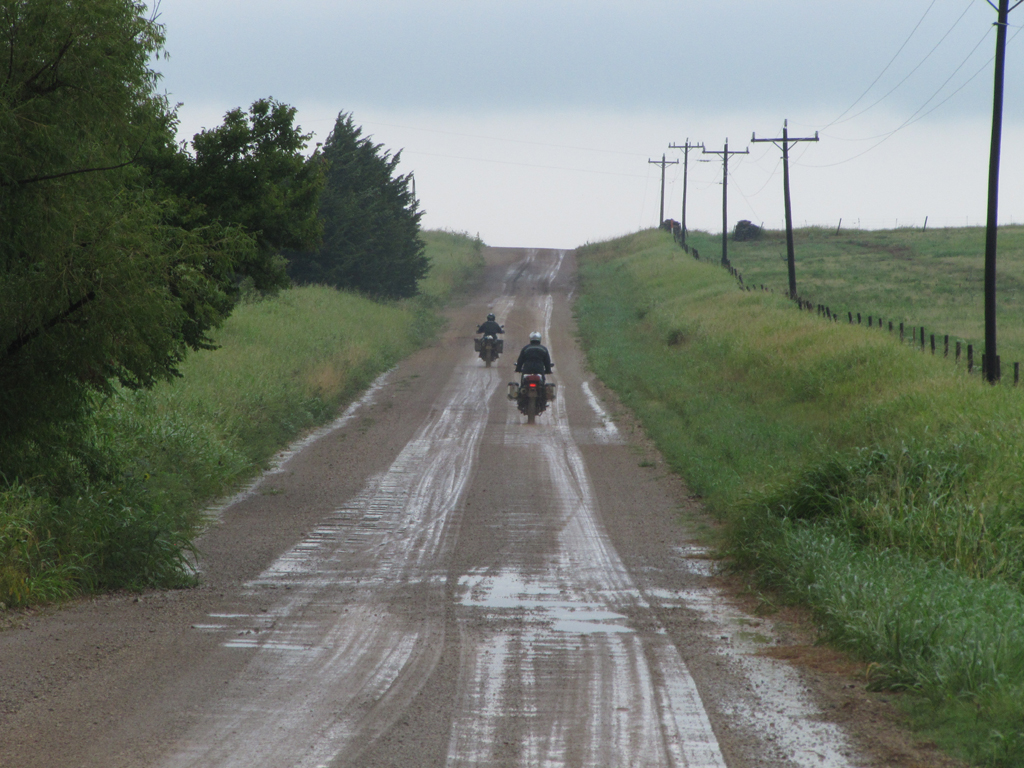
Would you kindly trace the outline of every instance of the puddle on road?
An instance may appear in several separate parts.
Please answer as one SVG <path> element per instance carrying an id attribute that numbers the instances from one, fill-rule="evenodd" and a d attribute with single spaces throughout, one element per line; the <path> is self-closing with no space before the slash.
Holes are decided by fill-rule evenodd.
<path id="1" fill-rule="evenodd" d="M 518 574 L 501 573 L 497 574 L 479 573 L 460 577 L 459 588 L 465 592 L 460 603 L 466 607 L 484 609 L 491 613 L 512 613 L 548 625 L 551 631 L 582 634 L 634 632 L 627 624 L 627 616 L 611 611 L 600 603 L 571 597 L 566 590 L 536 581 L 528 580 Z"/>
<path id="2" fill-rule="evenodd" d="M 597 398 L 592 391 L 588 382 L 584 381 L 581 386 L 589 405 L 602 423 L 602 427 L 593 430 L 598 443 L 608 444 L 624 444 L 625 442 L 614 422 L 600 404 Z"/>

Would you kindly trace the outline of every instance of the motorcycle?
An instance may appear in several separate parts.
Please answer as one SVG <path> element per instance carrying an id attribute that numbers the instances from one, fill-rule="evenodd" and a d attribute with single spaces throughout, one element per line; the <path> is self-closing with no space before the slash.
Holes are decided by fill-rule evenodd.
<path id="1" fill-rule="evenodd" d="M 491 364 L 498 359 L 499 354 L 503 352 L 503 340 L 496 338 L 496 336 L 488 334 L 480 338 L 474 339 L 474 345 L 475 351 L 479 353 L 479 357 L 484 361 L 486 367 L 491 367 Z"/>
<path id="2" fill-rule="evenodd" d="M 554 382 L 547 382 L 543 374 L 523 374 L 520 383 L 509 382 L 508 398 L 516 402 L 518 410 L 527 416 L 527 424 L 535 424 L 537 416 L 545 411 L 549 403 L 555 400 L 556 394 L 556 386 Z"/>

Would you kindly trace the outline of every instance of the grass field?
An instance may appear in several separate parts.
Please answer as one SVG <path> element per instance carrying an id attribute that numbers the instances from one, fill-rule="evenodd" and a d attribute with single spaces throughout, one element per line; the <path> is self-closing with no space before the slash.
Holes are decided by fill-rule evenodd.
<path id="1" fill-rule="evenodd" d="M 287 290 L 274 297 L 240 304 L 214 336 L 219 349 L 194 354 L 181 365 L 182 378 L 140 393 L 122 392 L 102 405 L 88 424 L 69 427 L 59 444 L 29 446 L 24 472 L 0 488 L 0 608 L 63 599 L 86 591 L 186 586 L 194 582 L 188 567 L 194 537 L 203 529 L 205 503 L 259 471 L 276 450 L 303 431 L 329 420 L 377 375 L 432 338 L 443 322 L 438 310 L 482 265 L 481 242 L 465 235 L 446 232 L 424 232 L 431 268 L 417 299 L 381 304 L 356 295 L 316 286 Z"/>
<path id="2" fill-rule="evenodd" d="M 776 293 L 741 291 L 729 273 L 706 259 L 712 246 L 698 244 L 702 262 L 684 255 L 665 232 L 651 231 L 579 249 L 581 292 L 576 308 L 582 340 L 594 369 L 641 419 L 666 458 L 725 525 L 720 547 L 773 600 L 792 601 L 812 608 L 824 638 L 869 663 L 871 687 L 905 692 L 908 709 L 938 743 L 982 766 L 1024 766 L 1024 462 L 1024 388 L 988 386 L 947 361 L 920 352 L 881 331 L 832 322 L 798 309 L 785 297 L 785 268 L 772 272 Z M 859 278 L 849 266 L 845 282 L 834 277 L 826 300 L 838 304 L 845 294 L 868 302 L 871 274 Z M 730 247 L 732 263 L 753 283 L 757 260 Z M 914 305 L 926 310 L 930 302 L 917 294 Z M 809 279 L 802 293 L 815 302 Z"/>
<path id="3" fill-rule="evenodd" d="M 907 228 L 879 231 L 808 228 L 793 231 L 798 294 L 813 304 L 823 304 L 842 317 L 860 312 L 865 325 L 868 317 L 905 324 L 909 336 L 911 327 L 925 327 L 926 338 L 932 334 L 974 344 L 979 356 L 984 346 L 984 228 L 924 229 Z M 1024 226 L 1007 226 L 999 229 L 997 260 L 997 341 L 1004 377 L 1014 361 L 1024 362 Z M 785 295 L 788 291 L 785 231 L 765 231 L 759 241 L 729 242 L 729 259 L 749 286 L 763 285 Z M 695 231 L 687 238 L 705 260 L 721 260 L 721 237 Z"/>

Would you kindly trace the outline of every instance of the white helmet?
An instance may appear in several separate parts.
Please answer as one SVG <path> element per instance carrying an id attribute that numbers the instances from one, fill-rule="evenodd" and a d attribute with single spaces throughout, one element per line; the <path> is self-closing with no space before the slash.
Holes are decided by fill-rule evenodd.
<path id="1" fill-rule="evenodd" d="M 530 334 L 529 338 L 531 343 L 540 343 L 542 337 L 541 336 L 540 332 L 535 331 Z"/>

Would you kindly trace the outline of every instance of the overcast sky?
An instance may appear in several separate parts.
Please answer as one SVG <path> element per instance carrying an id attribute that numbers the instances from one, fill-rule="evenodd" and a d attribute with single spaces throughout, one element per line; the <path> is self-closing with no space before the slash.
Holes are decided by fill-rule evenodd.
<path id="1" fill-rule="evenodd" d="M 751 136 L 775 138 L 788 118 L 790 137 L 820 136 L 820 141 L 796 144 L 790 153 L 794 223 L 873 228 L 916 225 L 955 226 L 984 223 L 992 101 L 995 11 L 986 0 L 702 0 L 428 0 L 164 0 L 159 7 L 170 57 L 159 62 L 163 87 L 180 107 L 182 139 L 220 123 L 225 111 L 268 95 L 298 108 L 298 122 L 322 142 L 343 110 L 390 150 L 402 150 L 402 170 L 414 172 L 427 227 L 469 231 L 492 245 L 570 247 L 658 224 L 661 168 L 647 161 L 684 158 L 670 143 L 703 142 L 708 149 L 751 150 L 729 160 L 729 222 L 746 218 L 773 228 L 783 227 L 781 152 L 771 143 L 750 143 Z M 1024 223 L 1024 35 L 1023 7 L 1010 14 L 999 221 Z M 722 230 L 721 159 L 695 151 L 689 154 L 687 222 L 691 229 Z M 666 216 L 681 218 L 682 162 L 667 169 Z"/>

